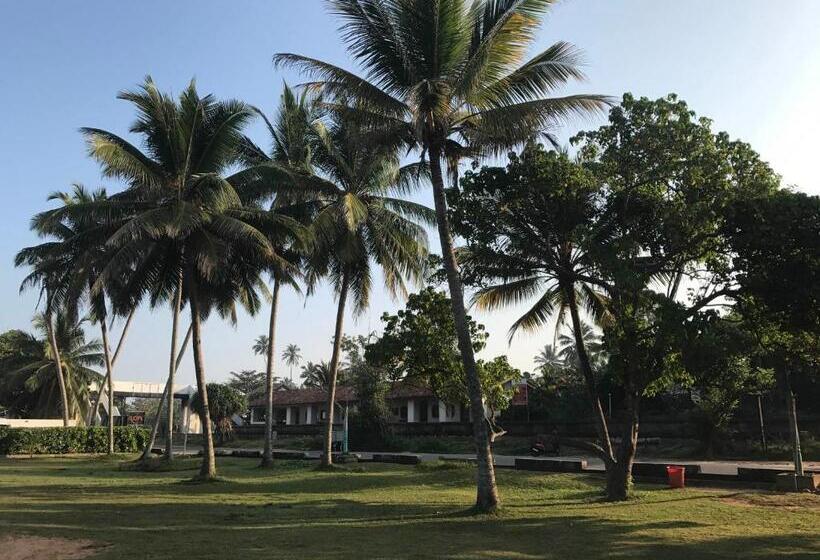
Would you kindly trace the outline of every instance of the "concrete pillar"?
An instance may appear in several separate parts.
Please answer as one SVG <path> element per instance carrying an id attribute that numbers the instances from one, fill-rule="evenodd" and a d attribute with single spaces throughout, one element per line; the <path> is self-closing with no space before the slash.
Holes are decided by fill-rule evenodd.
<path id="1" fill-rule="evenodd" d="M 307 424 L 311 424 L 314 422 L 313 415 L 313 405 L 308 405 L 306 408 L 306 418 L 305 423 Z"/>
<path id="2" fill-rule="evenodd" d="M 439 423 L 448 421 L 447 417 L 447 407 L 445 403 L 439 399 L 438 402 L 438 419 Z"/>
<path id="3" fill-rule="evenodd" d="M 288 425 L 292 425 L 293 423 L 292 411 L 292 407 L 287 406 L 289 407 L 286 407 L 286 413 L 285 424 Z"/>
<path id="4" fill-rule="evenodd" d="M 407 399 L 407 423 L 416 423 L 415 406 L 415 401 L 412 399 Z"/>

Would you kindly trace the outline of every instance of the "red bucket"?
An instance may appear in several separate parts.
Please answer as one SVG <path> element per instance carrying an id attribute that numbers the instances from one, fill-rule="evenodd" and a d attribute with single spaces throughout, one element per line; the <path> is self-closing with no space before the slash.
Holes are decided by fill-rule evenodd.
<path id="1" fill-rule="evenodd" d="M 668 483 L 671 488 L 684 488 L 685 482 L 685 467 L 681 466 L 675 466 L 671 465 L 666 467 L 668 476 Z"/>

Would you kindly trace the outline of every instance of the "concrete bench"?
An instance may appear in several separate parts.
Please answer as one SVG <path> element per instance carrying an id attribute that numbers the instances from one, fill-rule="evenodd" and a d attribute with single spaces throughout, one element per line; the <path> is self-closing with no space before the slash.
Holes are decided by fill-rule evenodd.
<path id="1" fill-rule="evenodd" d="M 306 452 L 294 451 L 273 451 L 273 457 L 277 459 L 294 459 L 299 460 L 308 458 Z"/>
<path id="2" fill-rule="evenodd" d="M 371 459 L 373 462 L 392 463 L 410 465 L 414 465 L 418 464 L 422 461 L 418 455 L 398 454 L 373 454 Z"/>
<path id="3" fill-rule="evenodd" d="M 777 481 L 778 475 L 793 472 L 793 469 L 756 468 L 743 467 L 739 467 L 737 476 L 738 480 L 746 482 L 771 483 L 775 483 Z"/>
<path id="4" fill-rule="evenodd" d="M 575 473 L 587 470 L 587 460 L 567 460 L 530 458 L 515 458 L 515 469 L 522 470 L 548 472 L 571 472 Z"/>
<path id="5" fill-rule="evenodd" d="M 657 463 L 638 462 L 633 463 L 632 474 L 639 477 L 667 478 L 667 466 L 680 466 L 685 468 L 685 476 L 690 476 L 699 474 L 701 470 L 700 465 L 696 464 L 674 463 Z"/>

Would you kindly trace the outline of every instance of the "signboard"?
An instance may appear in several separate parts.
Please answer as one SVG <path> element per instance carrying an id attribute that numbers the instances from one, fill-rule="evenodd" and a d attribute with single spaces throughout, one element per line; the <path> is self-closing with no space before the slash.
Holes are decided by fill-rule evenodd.
<path id="1" fill-rule="evenodd" d="M 512 406 L 528 406 L 528 386 L 525 382 L 521 384 L 517 385 L 514 391 L 511 402 Z"/>

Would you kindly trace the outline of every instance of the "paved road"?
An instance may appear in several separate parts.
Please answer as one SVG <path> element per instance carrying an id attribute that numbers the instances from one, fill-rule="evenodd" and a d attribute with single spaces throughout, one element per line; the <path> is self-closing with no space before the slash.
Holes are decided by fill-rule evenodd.
<path id="1" fill-rule="evenodd" d="M 712 474 L 736 475 L 739 467 L 752 468 L 764 468 L 788 470 L 793 469 L 793 463 L 784 461 L 747 461 L 743 460 L 725 461 L 714 461 L 693 459 L 689 460 L 643 457 L 638 462 L 666 463 L 671 464 L 696 464 L 701 466 L 701 472 Z M 474 454 L 411 453 L 410 453 L 382 452 L 390 454 L 397 454 L 418 455 L 423 462 L 445 459 L 458 460 L 471 460 L 476 458 Z M 550 456 L 546 459 L 571 460 L 587 459 L 589 470 L 603 470 L 604 466 L 602 461 L 597 457 L 581 455 L 564 455 L 559 457 Z M 516 458 L 532 458 L 528 455 L 494 455 L 495 465 L 503 467 L 513 467 Z M 804 469 L 812 471 L 820 471 L 820 462 L 804 462 Z M 360 452 L 359 455 L 364 459 L 370 459 L 375 452 Z M 321 452 L 317 451 L 307 451 L 307 457 L 318 458 Z M 243 448 L 242 451 L 261 451 L 261 448 Z M 276 449 L 276 451 L 291 451 L 302 452 L 302 450 L 282 449 Z M 187 448 L 187 452 L 198 451 L 198 449 L 191 446 Z M 183 451 L 180 446 L 177 451 Z"/>

